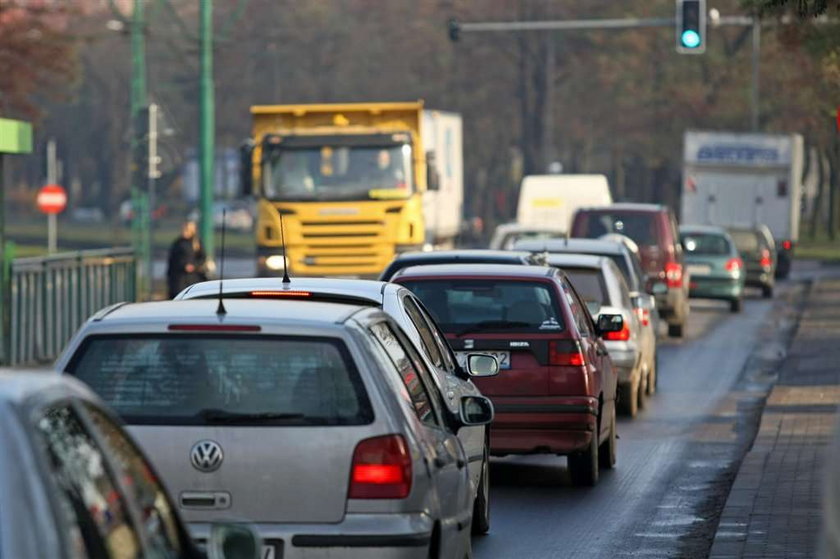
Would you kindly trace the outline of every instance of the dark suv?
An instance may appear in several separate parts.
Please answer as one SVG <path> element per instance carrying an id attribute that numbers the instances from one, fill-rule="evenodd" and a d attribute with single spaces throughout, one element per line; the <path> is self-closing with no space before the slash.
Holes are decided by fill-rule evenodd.
<path id="1" fill-rule="evenodd" d="M 660 316 L 668 323 L 668 336 L 681 337 L 689 314 L 688 283 L 684 269 L 683 252 L 680 244 L 677 223 L 673 213 L 667 206 L 655 204 L 633 204 L 627 203 L 601 207 L 579 209 L 574 216 L 571 231 L 573 237 L 598 238 L 605 234 L 614 233 L 625 235 L 637 243 L 643 267 L 647 275 L 648 290 L 655 295 Z"/>

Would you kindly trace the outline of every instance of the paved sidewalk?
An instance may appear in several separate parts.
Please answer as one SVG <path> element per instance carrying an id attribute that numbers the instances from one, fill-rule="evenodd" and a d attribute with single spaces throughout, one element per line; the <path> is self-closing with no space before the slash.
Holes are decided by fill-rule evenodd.
<path id="1" fill-rule="evenodd" d="M 816 282 L 805 304 L 799 328 L 781 369 L 779 379 L 769 395 L 754 445 L 744 458 L 723 511 L 710 555 L 713 559 L 736 558 L 815 557 L 820 520 L 823 457 L 835 426 L 840 398 L 840 279 L 823 279 Z"/>

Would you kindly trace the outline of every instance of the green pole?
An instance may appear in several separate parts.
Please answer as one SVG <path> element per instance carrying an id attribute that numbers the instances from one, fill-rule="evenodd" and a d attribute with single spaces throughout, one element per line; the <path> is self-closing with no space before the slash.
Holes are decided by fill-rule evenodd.
<path id="1" fill-rule="evenodd" d="M 212 207 L 214 192 L 214 136 L 215 132 L 214 113 L 213 64 L 213 29 L 212 0 L 200 0 L 200 210 L 201 214 L 200 229 L 200 237 L 209 261 L 214 261 L 213 222 Z"/>
<path id="2" fill-rule="evenodd" d="M 131 154 L 131 191 L 133 218 L 132 223 L 132 238 L 136 256 L 144 262 L 151 258 L 147 232 L 150 218 L 148 206 L 144 190 L 145 186 L 141 152 L 144 141 L 143 134 L 144 128 L 141 124 L 141 116 L 147 101 L 147 76 L 145 54 L 145 4 L 147 0 L 135 0 L 130 30 L 132 66 L 130 108 L 132 129 Z M 144 278 L 144 285 L 151 285 L 151 278 Z M 141 266 L 139 270 L 147 270 L 149 266 Z"/>

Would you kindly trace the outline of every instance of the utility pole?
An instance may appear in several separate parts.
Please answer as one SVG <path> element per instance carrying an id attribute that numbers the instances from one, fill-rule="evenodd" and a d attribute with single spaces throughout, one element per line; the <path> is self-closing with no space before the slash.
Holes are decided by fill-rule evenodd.
<path id="1" fill-rule="evenodd" d="M 761 36 L 761 23 L 759 17 L 754 17 L 752 21 L 752 69 L 751 92 L 751 128 L 753 132 L 759 132 L 760 122 L 760 58 Z"/>
<path id="2" fill-rule="evenodd" d="M 200 181 L 200 238 L 209 262 L 214 262 L 213 212 L 215 152 L 214 137 L 215 133 L 214 112 L 213 46 L 213 29 L 212 0 L 200 0 L 200 163 L 199 167 Z"/>
<path id="3" fill-rule="evenodd" d="M 158 168 L 159 161 L 158 152 L 158 105 L 152 102 L 148 108 L 148 153 L 147 186 L 150 212 L 153 212 L 156 205 L 156 180 L 160 175 Z M 147 262 L 147 276 L 149 280 L 148 299 L 151 300 L 154 292 L 154 285 L 153 265 L 154 261 L 152 248 L 154 245 L 154 215 L 152 214 L 149 221 L 149 226 L 147 232 L 147 243 L 150 248 L 150 257 Z"/>
<path id="4" fill-rule="evenodd" d="M 132 135 L 130 148 L 131 154 L 131 169 L 132 231 L 132 237 L 136 255 L 144 263 L 151 261 L 151 247 L 147 233 L 150 220 L 150 210 L 142 179 L 143 173 L 140 156 L 145 135 L 140 121 L 147 102 L 147 91 L 145 49 L 145 34 L 146 30 L 145 13 L 145 4 L 147 0 L 134 0 L 130 31 L 132 66 L 130 108 Z M 151 276 L 144 278 L 141 271 L 141 293 L 146 281 L 150 290 L 152 281 Z"/>

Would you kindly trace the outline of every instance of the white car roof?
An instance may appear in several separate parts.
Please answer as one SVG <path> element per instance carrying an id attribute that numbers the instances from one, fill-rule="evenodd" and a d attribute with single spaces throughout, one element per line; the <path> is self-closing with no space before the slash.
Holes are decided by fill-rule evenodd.
<path id="1" fill-rule="evenodd" d="M 379 306 L 383 305 L 383 294 L 389 283 L 380 281 L 333 278 L 292 278 L 290 283 L 283 283 L 281 278 L 245 278 L 239 279 L 224 280 L 222 288 L 225 294 L 246 293 L 256 291 L 316 291 L 320 293 L 359 299 Z M 186 289 L 177 296 L 175 300 L 203 298 L 211 297 L 219 292 L 219 280 L 214 280 L 194 284 Z"/>
<path id="2" fill-rule="evenodd" d="M 616 241 L 596 239 L 573 238 L 565 239 L 523 240 L 517 242 L 514 246 L 514 250 L 522 250 L 535 252 L 544 251 L 550 253 L 573 253 L 577 252 L 584 253 L 597 252 L 600 254 L 621 254 L 624 250 L 621 244 Z"/>

